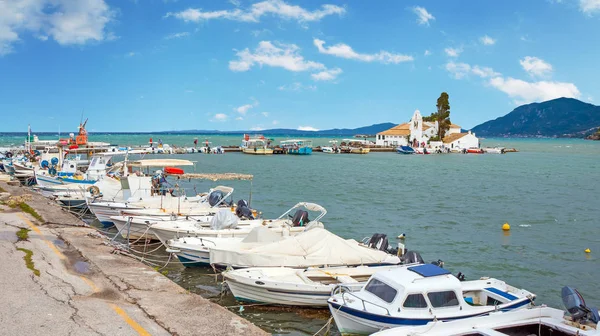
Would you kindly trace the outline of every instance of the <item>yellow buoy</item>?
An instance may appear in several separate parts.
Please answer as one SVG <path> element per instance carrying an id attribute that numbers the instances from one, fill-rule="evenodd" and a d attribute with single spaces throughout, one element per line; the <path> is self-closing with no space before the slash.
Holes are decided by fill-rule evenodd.
<path id="1" fill-rule="evenodd" d="M 510 229 L 510 225 L 508 223 L 504 223 L 502 227 L 502 230 L 507 231 L 511 230 Z"/>
<path id="2" fill-rule="evenodd" d="M 591 253 L 591 250 L 588 248 L 583 251 L 586 253 Z"/>

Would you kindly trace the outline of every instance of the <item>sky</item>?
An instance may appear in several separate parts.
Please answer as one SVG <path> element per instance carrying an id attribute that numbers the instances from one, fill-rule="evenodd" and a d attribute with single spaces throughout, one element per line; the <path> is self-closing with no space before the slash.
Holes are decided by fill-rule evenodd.
<path id="1" fill-rule="evenodd" d="M 450 94 L 451 121 L 467 129 L 508 113 L 519 105 L 562 97 L 574 97 L 586 102 L 600 101 L 600 0 L 529 0 L 483 1 L 477 0 L 349 1 L 335 0 L 315 1 L 279 0 L 0 0 L 0 132 L 26 131 L 29 123 L 34 131 L 75 130 L 82 117 L 89 118 L 88 131 L 141 132 L 176 130 L 253 130 L 287 128 L 308 130 L 358 127 L 384 122 L 407 122 L 417 108 L 424 116 L 433 112 L 441 91 Z"/>

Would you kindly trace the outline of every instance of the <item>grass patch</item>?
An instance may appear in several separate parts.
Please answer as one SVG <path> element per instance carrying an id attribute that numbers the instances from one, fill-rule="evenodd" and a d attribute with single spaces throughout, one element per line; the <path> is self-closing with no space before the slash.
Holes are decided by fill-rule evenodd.
<path id="1" fill-rule="evenodd" d="M 25 255 L 23 258 L 25 262 L 27 268 L 31 270 L 33 274 L 39 277 L 40 276 L 40 272 L 37 268 L 36 270 L 34 263 L 32 259 L 33 253 L 31 250 L 23 248 L 18 248 L 16 249 L 25 253 Z"/>
<path id="2" fill-rule="evenodd" d="M 22 202 L 18 204 L 18 205 L 22 211 L 29 214 L 35 218 L 37 220 L 43 223 L 44 221 L 42 217 L 30 206 L 27 203 L 23 202 Z"/>
<path id="3" fill-rule="evenodd" d="M 16 234 L 19 240 L 20 241 L 24 241 L 28 240 L 28 233 L 30 230 L 31 229 L 21 228 Z"/>

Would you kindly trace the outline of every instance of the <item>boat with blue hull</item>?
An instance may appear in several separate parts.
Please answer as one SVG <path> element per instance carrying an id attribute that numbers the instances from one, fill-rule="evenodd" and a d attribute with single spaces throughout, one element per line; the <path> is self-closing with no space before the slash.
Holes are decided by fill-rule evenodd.
<path id="1" fill-rule="evenodd" d="M 412 147 L 408 146 L 400 146 L 396 148 L 396 152 L 399 154 L 415 154 L 415 150 Z"/>
<path id="2" fill-rule="evenodd" d="M 341 286 L 335 288 L 328 302 L 330 310 L 338 328 L 344 334 L 370 334 L 387 328 L 425 325 L 433 321 L 448 321 L 464 319 L 487 315 L 491 313 L 509 311 L 531 307 L 536 296 L 531 292 L 513 287 L 500 280 L 489 278 L 462 282 L 448 271 L 433 264 L 425 264 L 416 266 L 402 266 L 389 270 L 383 270 L 374 274 L 365 286 L 359 292 L 349 292 Z"/>
<path id="3" fill-rule="evenodd" d="M 290 139 L 292 140 L 284 140 L 280 142 L 280 146 L 287 154 L 298 155 L 308 155 L 312 154 L 312 141 L 310 140 Z"/>

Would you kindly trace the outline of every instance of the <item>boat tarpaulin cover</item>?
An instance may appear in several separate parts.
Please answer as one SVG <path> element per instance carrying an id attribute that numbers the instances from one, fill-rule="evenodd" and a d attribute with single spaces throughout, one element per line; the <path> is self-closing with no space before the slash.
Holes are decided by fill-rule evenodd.
<path id="1" fill-rule="evenodd" d="M 431 277 L 441 275 L 450 274 L 452 273 L 447 270 L 432 264 L 424 264 L 422 265 L 408 267 L 408 270 L 412 271 L 424 277 Z"/>
<path id="2" fill-rule="evenodd" d="M 237 267 L 275 267 L 282 266 L 299 268 L 303 267 L 327 265 L 396 264 L 400 262 L 399 258 L 381 251 L 362 246 L 356 240 L 346 240 L 322 228 L 314 228 L 298 235 L 276 242 L 245 249 L 241 246 L 217 248 L 210 248 L 210 264 L 230 265 Z"/>
<path id="3" fill-rule="evenodd" d="M 238 217 L 234 214 L 228 209 L 224 209 L 219 211 L 215 214 L 211 220 L 210 226 L 212 230 L 233 229 L 237 227 L 238 221 Z"/>
<path id="4" fill-rule="evenodd" d="M 242 243 L 268 243 L 280 241 L 284 238 L 281 234 L 276 233 L 269 229 L 263 226 L 259 226 L 252 229 L 248 234 L 242 241 Z"/>

